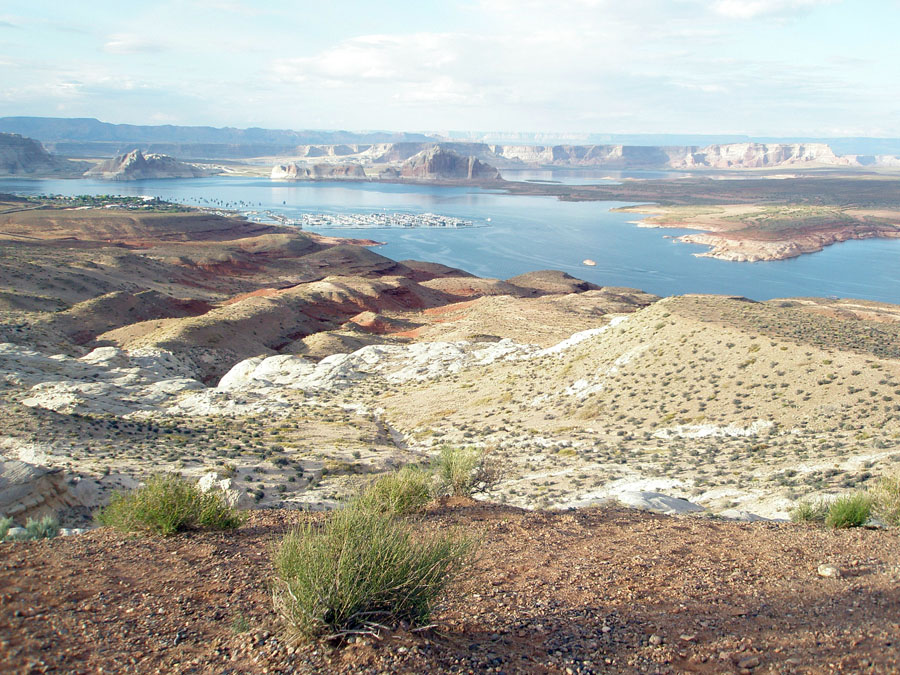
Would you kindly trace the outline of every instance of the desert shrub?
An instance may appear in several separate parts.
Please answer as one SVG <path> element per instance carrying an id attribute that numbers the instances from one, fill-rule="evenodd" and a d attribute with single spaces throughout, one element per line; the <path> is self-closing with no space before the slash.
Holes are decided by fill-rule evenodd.
<path id="1" fill-rule="evenodd" d="M 56 537 L 59 533 L 60 528 L 58 520 L 51 515 L 47 515 L 38 520 L 30 518 L 26 521 L 25 530 L 9 537 L 12 541 L 33 541 L 43 539 L 50 539 Z M 8 532 L 9 526 L 7 526 L 5 535 Z"/>
<path id="2" fill-rule="evenodd" d="M 473 447 L 454 447 L 444 446 L 434 463 L 434 471 L 437 479 L 438 493 L 456 496 L 469 496 L 490 490 L 500 482 L 502 475 L 499 464 L 490 458 L 485 450 Z"/>
<path id="3" fill-rule="evenodd" d="M 433 474 L 416 466 L 406 466 L 395 472 L 382 476 L 369 485 L 356 500 L 362 507 L 381 512 L 405 515 L 418 511 L 431 499 L 434 480 Z"/>
<path id="4" fill-rule="evenodd" d="M 900 526 L 900 475 L 882 477 L 875 487 L 871 490 L 873 499 L 873 514 L 887 525 Z"/>
<path id="5" fill-rule="evenodd" d="M 474 548 L 473 540 L 453 531 L 428 534 L 415 531 L 411 524 L 390 514 L 356 503 L 330 514 L 323 523 L 305 523 L 285 537 L 272 555 L 277 578 L 273 587 L 274 606 L 296 638 L 302 639 L 358 633 L 371 633 L 381 627 L 405 621 L 412 625 L 420 625 L 427 621 L 436 602 L 450 581 L 467 563 Z"/>
<path id="6" fill-rule="evenodd" d="M 7 535 L 12 524 L 12 518 L 4 517 L 0 517 L 0 542 L 6 539 Z"/>
<path id="7" fill-rule="evenodd" d="M 872 498 L 864 492 L 859 492 L 854 494 L 840 497 L 830 504 L 825 521 L 826 525 L 835 528 L 861 527 L 870 517 L 872 509 Z"/>
<path id="8" fill-rule="evenodd" d="M 824 500 L 820 499 L 818 500 L 801 500 L 790 512 L 790 517 L 793 522 L 810 522 L 821 523 L 825 521 L 829 507 L 829 503 Z"/>
<path id="9" fill-rule="evenodd" d="M 189 529 L 200 529 L 223 530 L 238 527 L 243 520 L 242 514 L 228 505 L 222 493 L 213 489 L 205 494 L 195 485 L 174 474 L 157 474 L 148 479 L 144 485 L 129 493 L 116 493 L 107 506 L 98 513 L 97 518 L 100 523 L 125 531 L 144 531 L 165 536 Z"/>

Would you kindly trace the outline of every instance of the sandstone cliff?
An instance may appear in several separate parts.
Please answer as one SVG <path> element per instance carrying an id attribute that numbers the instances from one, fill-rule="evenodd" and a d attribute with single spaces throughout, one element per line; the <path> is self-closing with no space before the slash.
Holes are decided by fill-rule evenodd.
<path id="1" fill-rule="evenodd" d="M 83 169 L 83 164 L 51 156 L 38 141 L 15 134 L 0 133 L 0 175 L 70 175 L 80 173 Z"/>
<path id="2" fill-rule="evenodd" d="M 103 162 L 84 173 L 84 177 L 115 181 L 122 181 L 167 178 L 191 178 L 209 175 L 208 171 L 165 155 L 149 154 L 145 156 L 140 150 L 134 150 L 128 153 Z"/>
<path id="3" fill-rule="evenodd" d="M 424 180 L 438 180 L 497 181 L 502 180 L 499 170 L 492 166 L 481 161 L 473 155 L 462 156 L 451 150 L 441 146 L 436 145 L 418 153 L 401 164 L 398 170 L 400 177 L 405 178 Z M 393 173 L 382 176 L 393 178 Z"/>
<path id="4" fill-rule="evenodd" d="M 305 166 L 295 163 L 274 166 L 271 173 L 271 178 L 275 180 L 366 180 L 366 175 L 362 166 L 358 164 L 317 164 L 310 166 Z"/>
<path id="5" fill-rule="evenodd" d="M 670 155 L 669 168 L 711 168 L 715 169 L 785 167 L 809 165 L 850 166 L 856 163 L 849 158 L 837 156 L 828 145 L 815 143 L 811 144 L 775 144 L 742 143 L 725 145 L 712 145 L 696 150 Z"/>
<path id="6" fill-rule="evenodd" d="M 298 157 L 353 160 L 364 165 L 386 165 L 397 170 L 382 176 L 391 178 L 416 173 L 423 160 L 414 158 L 431 153 L 441 155 L 448 153 L 473 158 L 484 164 L 502 168 L 548 167 L 573 168 L 604 168 L 614 170 L 718 170 L 739 169 L 834 167 L 900 167 L 900 157 L 888 155 L 837 155 L 829 145 L 822 143 L 736 143 L 699 146 L 578 145 L 508 145 L 477 143 L 448 143 L 434 144 L 410 142 L 357 145 L 315 145 L 299 146 L 296 153 Z M 416 162 L 417 166 L 400 167 L 404 163 Z"/>

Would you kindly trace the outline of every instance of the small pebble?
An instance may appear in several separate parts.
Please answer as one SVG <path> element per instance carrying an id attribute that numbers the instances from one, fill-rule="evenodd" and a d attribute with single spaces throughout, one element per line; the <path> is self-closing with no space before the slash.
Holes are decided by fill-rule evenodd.
<path id="1" fill-rule="evenodd" d="M 817 572 L 819 576 L 827 578 L 838 578 L 842 576 L 841 570 L 833 565 L 826 564 L 822 564 L 817 567 Z"/>

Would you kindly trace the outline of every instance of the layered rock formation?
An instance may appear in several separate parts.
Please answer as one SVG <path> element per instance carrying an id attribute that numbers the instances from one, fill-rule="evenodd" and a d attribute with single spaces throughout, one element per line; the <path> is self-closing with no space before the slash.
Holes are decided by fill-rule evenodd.
<path id="1" fill-rule="evenodd" d="M 38 141 L 15 134 L 0 133 L 0 176 L 5 175 L 74 175 L 83 170 L 83 164 L 62 159 L 51 156 Z"/>
<path id="2" fill-rule="evenodd" d="M 366 175 L 362 166 L 358 164 L 317 164 L 310 166 L 305 166 L 294 163 L 273 166 L 271 175 L 272 180 L 366 180 Z"/>
<path id="3" fill-rule="evenodd" d="M 393 178 L 397 175 L 402 178 L 422 180 L 483 181 L 496 181 L 503 180 L 498 169 L 481 161 L 473 155 L 462 156 L 447 148 L 436 145 L 422 151 L 405 161 L 399 168 L 396 173 L 387 173 L 383 176 Z"/>
<path id="4" fill-rule="evenodd" d="M 540 167 L 581 168 L 605 168 L 613 170 L 700 170 L 831 167 L 900 167 L 900 158 L 888 155 L 838 155 L 825 143 L 740 143 L 699 146 L 577 145 L 505 145 L 478 143 L 449 143 L 433 144 L 405 142 L 364 145 L 304 146 L 297 148 L 297 157 L 311 157 L 351 159 L 365 165 L 388 165 L 383 177 L 390 178 L 405 177 L 424 178 L 423 164 L 436 161 L 425 156 L 435 155 L 439 158 L 452 154 L 493 167 L 509 168 Z M 443 167 L 444 171 L 450 170 L 456 179 L 465 178 L 465 171 L 456 165 Z M 485 168 L 479 179 L 490 178 L 490 170 Z"/>
<path id="5" fill-rule="evenodd" d="M 37 519 L 46 515 L 56 516 L 62 511 L 89 505 L 94 497 L 93 491 L 89 489 L 78 489 L 80 482 L 73 487 L 67 483 L 65 472 L 59 468 L 51 468 L 17 460 L 7 460 L 0 454 L 0 517 L 8 517 L 13 519 L 15 523 L 24 524 L 29 519 Z M 84 481 L 84 487 L 89 488 L 90 481 Z"/>
<path id="6" fill-rule="evenodd" d="M 140 150 L 134 150 L 128 153 L 103 162 L 84 173 L 84 177 L 115 181 L 122 181 L 167 178 L 189 178 L 200 177 L 210 175 L 207 171 L 165 155 L 149 154 L 145 156 Z"/>

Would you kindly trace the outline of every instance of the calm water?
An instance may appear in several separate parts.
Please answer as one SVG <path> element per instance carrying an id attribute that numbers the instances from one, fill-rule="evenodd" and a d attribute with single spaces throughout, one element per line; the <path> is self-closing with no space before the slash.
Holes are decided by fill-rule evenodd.
<path id="1" fill-rule="evenodd" d="M 713 293 L 744 295 L 756 299 L 792 296 L 829 296 L 852 297 L 900 303 L 900 240 L 849 241 L 794 260 L 762 263 L 735 263 L 692 256 L 705 247 L 677 243 L 668 238 L 684 231 L 640 228 L 627 222 L 636 218 L 634 214 L 609 213 L 609 209 L 623 204 L 610 202 L 563 202 L 547 197 L 510 196 L 473 188 L 356 183 L 288 183 L 257 179 L 213 177 L 201 179 L 114 183 L 86 180 L 0 180 L 0 192 L 63 194 L 109 194 L 150 195 L 191 205 L 216 203 L 234 208 L 270 209 L 294 218 L 301 213 L 394 211 L 434 213 L 473 220 L 488 227 L 452 230 L 423 229 L 327 230 L 328 234 L 376 239 L 387 244 L 375 249 L 390 258 L 434 261 L 461 268 L 478 275 L 503 278 L 538 269 L 558 269 L 598 284 L 636 287 L 656 294 Z M 595 268 L 580 264 L 586 257 L 598 262 Z"/>

